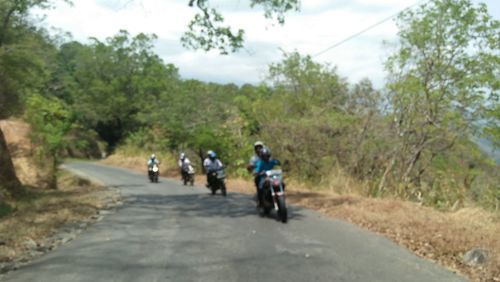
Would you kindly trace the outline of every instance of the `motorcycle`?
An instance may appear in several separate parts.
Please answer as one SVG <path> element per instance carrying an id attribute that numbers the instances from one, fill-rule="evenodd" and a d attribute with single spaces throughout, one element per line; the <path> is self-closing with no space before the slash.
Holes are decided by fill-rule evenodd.
<path id="1" fill-rule="evenodd" d="M 153 164 L 153 166 L 149 166 L 148 169 L 148 174 L 149 178 L 152 183 L 158 183 L 159 175 L 159 166 L 157 164 Z"/>
<path id="2" fill-rule="evenodd" d="M 186 185 L 187 185 L 188 182 L 192 187 L 194 185 L 195 171 L 193 167 L 189 164 L 184 164 L 182 168 L 182 174 L 183 184 Z"/>
<path id="3" fill-rule="evenodd" d="M 224 168 L 220 168 L 209 172 L 209 179 L 208 177 L 209 183 L 208 187 L 211 191 L 212 195 L 215 195 L 217 190 L 221 190 L 221 193 L 224 197 L 227 194 L 225 180 L 225 175 Z"/>
<path id="4" fill-rule="evenodd" d="M 268 215 L 272 209 L 276 210 L 278 219 L 284 223 L 286 223 L 288 219 L 287 207 L 285 199 L 285 185 L 282 178 L 282 170 L 269 170 L 264 172 L 264 184 L 262 194 L 262 212 L 266 215 Z"/>

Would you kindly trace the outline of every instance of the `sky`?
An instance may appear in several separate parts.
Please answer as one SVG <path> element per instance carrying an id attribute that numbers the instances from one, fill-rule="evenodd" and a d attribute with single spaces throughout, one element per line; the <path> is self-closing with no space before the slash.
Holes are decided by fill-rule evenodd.
<path id="1" fill-rule="evenodd" d="M 35 16 L 46 15 L 42 24 L 54 33 L 70 32 L 74 40 L 88 42 L 88 37 L 94 37 L 100 40 L 113 36 L 121 29 L 127 30 L 133 35 L 141 32 L 158 35 L 154 51 L 167 63 L 172 63 L 178 67 L 182 78 L 223 83 L 234 83 L 240 85 L 247 83 L 256 84 L 264 80 L 269 64 L 280 62 L 283 57 L 283 51 L 312 55 L 315 61 L 337 66 L 339 73 L 353 83 L 367 77 L 379 88 L 383 86 L 385 74 L 383 67 L 384 60 L 392 51 L 391 45 L 382 42 L 395 42 L 397 38 L 397 28 L 393 20 L 387 21 L 320 55 L 314 56 L 331 46 L 363 30 L 372 25 L 424 0 L 302 0 L 301 11 L 288 13 L 283 26 L 265 18 L 262 9 L 250 9 L 248 0 L 210 0 L 211 5 L 219 9 L 228 24 L 235 28 L 245 29 L 245 49 L 223 57 L 216 51 L 211 52 L 195 51 L 184 48 L 179 39 L 187 29 L 187 25 L 198 10 L 187 6 L 188 0 L 73 0 L 73 5 L 69 5 L 59 0 L 53 9 L 32 11 Z M 484 0 L 490 13 L 495 19 L 500 19 L 500 0 Z M 478 4 L 480 0 L 471 0 Z"/>

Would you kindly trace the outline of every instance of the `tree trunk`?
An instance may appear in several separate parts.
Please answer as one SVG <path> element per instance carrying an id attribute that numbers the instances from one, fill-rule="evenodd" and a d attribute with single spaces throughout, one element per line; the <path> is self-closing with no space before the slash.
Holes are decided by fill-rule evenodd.
<path id="1" fill-rule="evenodd" d="M 390 162 L 386 168 L 380 181 L 378 187 L 378 194 L 381 194 L 385 188 L 385 184 L 387 176 L 390 172 L 395 164 L 396 158 L 397 157 L 393 156 Z"/>
<path id="2" fill-rule="evenodd" d="M 204 161 L 204 151 L 200 148 L 198 148 L 198 157 L 200 158 L 201 166 L 201 171 L 204 173 L 206 173 L 205 169 L 203 165 Z"/>
<path id="3" fill-rule="evenodd" d="M 420 148 L 412 157 L 408 166 L 402 178 L 404 183 L 407 185 L 410 181 L 410 175 L 413 170 L 413 169 L 420 158 L 422 150 Z"/>
<path id="4" fill-rule="evenodd" d="M 361 151 L 361 146 L 365 140 L 366 134 L 368 130 L 370 122 L 373 116 L 373 111 L 370 111 L 370 112 L 363 125 L 361 133 L 359 134 L 356 143 L 355 141 L 354 152 L 352 156 L 351 163 L 352 172 L 358 176 L 361 170 L 360 167 L 361 160 L 365 157 L 363 156 L 359 156 L 363 153 L 359 151 Z M 362 175 L 363 177 L 366 175 Z"/>
<path id="5" fill-rule="evenodd" d="M 6 192 L 12 196 L 18 196 L 22 191 L 22 186 L 19 180 L 16 175 L 15 170 L 11 158 L 10 153 L 8 150 L 6 141 L 3 132 L 0 127 L 0 195 Z"/>
<path id="6" fill-rule="evenodd" d="M 57 189 L 57 176 L 58 164 L 57 157 L 54 155 L 50 157 L 53 159 L 51 160 L 52 164 L 51 170 L 50 172 L 48 181 L 49 185 L 48 189 Z"/>

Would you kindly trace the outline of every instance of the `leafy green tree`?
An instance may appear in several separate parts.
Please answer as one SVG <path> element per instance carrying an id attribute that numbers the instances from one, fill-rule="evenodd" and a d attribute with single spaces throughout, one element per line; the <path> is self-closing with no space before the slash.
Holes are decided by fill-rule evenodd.
<path id="1" fill-rule="evenodd" d="M 488 123 L 486 126 L 485 132 L 488 137 L 492 140 L 494 145 L 497 149 L 500 148 L 500 105 L 499 103 L 495 103 L 495 105 L 490 109 L 488 111 L 486 115 L 486 120 L 487 118 Z"/>
<path id="2" fill-rule="evenodd" d="M 152 35 L 139 34 L 132 37 L 125 31 L 121 31 L 116 35 L 102 42 L 94 38 L 89 46 L 74 42 L 67 43 L 62 45 L 58 56 L 58 67 L 52 82 L 55 89 L 55 95 L 64 99 L 73 108 L 79 123 L 95 130 L 109 145 L 111 149 L 130 133 L 136 130 L 142 126 L 137 116 L 143 108 L 145 112 L 156 104 L 161 94 L 165 91 L 171 91 L 173 85 L 178 79 L 178 71 L 174 66 L 165 64 L 157 55 L 152 52 L 152 42 L 156 37 Z"/>
<path id="3" fill-rule="evenodd" d="M 498 72 L 500 68 L 500 59 L 498 55 L 498 45 L 500 38 L 499 21 L 492 19 L 483 3 L 475 7 L 469 0 L 435 0 L 421 6 L 416 10 L 405 11 L 399 16 L 397 23 L 400 29 L 398 49 L 386 62 L 390 80 L 387 86 L 390 93 L 391 117 L 393 121 L 394 135 L 398 141 L 394 146 L 393 157 L 386 165 L 385 177 L 392 171 L 406 184 L 420 185 L 423 176 L 437 156 L 445 154 L 461 140 L 469 138 L 475 123 L 480 119 L 487 99 L 499 93 Z M 385 176 L 380 183 L 379 188 L 383 189 Z"/>
<path id="4" fill-rule="evenodd" d="M 43 71 L 43 67 L 45 63 L 45 56 L 44 52 L 50 44 L 47 40 L 47 37 L 42 30 L 34 28 L 27 19 L 29 9 L 36 7 L 46 8 L 50 5 L 51 1 L 47 0 L 6 0 L 0 2 L 0 119 L 3 119 L 19 112 L 22 107 L 22 99 L 25 94 L 37 89 L 43 81 L 45 75 Z M 20 183 L 16 176 L 3 134 L 0 129 L 0 194 L 4 193 L 1 190 L 5 189 L 15 196 L 20 190 Z"/>
<path id="5" fill-rule="evenodd" d="M 65 137 L 67 133 L 71 128 L 73 124 L 71 113 L 64 103 L 56 98 L 47 98 L 41 95 L 34 94 L 27 99 L 25 116 L 27 121 L 31 124 L 31 130 L 30 135 L 35 148 L 36 155 L 40 163 L 47 164 L 48 176 L 47 182 L 43 186 L 54 189 L 57 188 L 57 183 L 56 174 L 57 168 L 60 163 L 60 153 L 65 145 Z"/>
<path id="6" fill-rule="evenodd" d="M 224 18 L 218 10 L 209 6 L 209 0 L 189 0 L 189 7 L 196 6 L 200 11 L 188 25 L 189 31 L 185 33 L 181 39 L 185 47 L 195 49 L 201 49 L 207 51 L 216 49 L 222 54 L 226 54 L 237 51 L 243 47 L 244 37 L 244 30 L 240 29 L 236 32 L 232 30 L 230 26 L 224 25 Z M 300 0 L 251 0 L 250 5 L 252 8 L 258 6 L 263 7 L 265 12 L 265 17 L 269 19 L 275 18 L 280 24 L 284 24 L 285 18 L 285 14 L 290 11 L 299 10 Z"/>
<path id="7" fill-rule="evenodd" d="M 335 68 L 314 62 L 310 56 L 302 56 L 297 53 L 285 54 L 282 62 L 270 66 L 269 79 L 272 83 L 273 90 L 269 97 L 264 96 L 257 102 L 258 108 L 257 114 L 259 123 L 261 126 L 260 135 L 271 147 L 276 155 L 284 159 L 294 160 L 291 168 L 300 179 L 314 179 L 318 180 L 323 173 L 330 173 L 329 169 L 334 165 L 344 161 L 347 155 L 347 148 L 341 140 L 349 135 L 350 125 L 354 121 L 345 108 L 348 96 L 348 85 L 345 79 L 338 75 Z"/>

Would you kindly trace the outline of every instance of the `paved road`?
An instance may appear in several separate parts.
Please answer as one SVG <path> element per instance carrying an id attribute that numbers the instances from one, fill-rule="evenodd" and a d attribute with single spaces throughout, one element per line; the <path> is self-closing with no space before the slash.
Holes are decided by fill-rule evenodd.
<path id="1" fill-rule="evenodd" d="M 209 195 L 208 189 L 200 187 L 182 187 L 178 182 L 162 178 L 161 183 L 151 184 L 140 174 L 126 170 L 82 162 L 66 164 L 69 169 L 112 186 L 120 188 L 126 202 L 116 213 L 108 215 L 101 221 L 90 227 L 76 239 L 26 266 L 5 276 L 2 281 L 45 281 L 49 282 L 72 281 L 301 281 L 465 281 L 454 274 L 432 263 L 420 259 L 386 239 L 343 222 L 327 218 L 315 212 L 291 206 L 291 217 L 288 224 L 279 223 L 275 219 L 257 217 L 250 196 L 230 193 L 227 198 Z"/>

